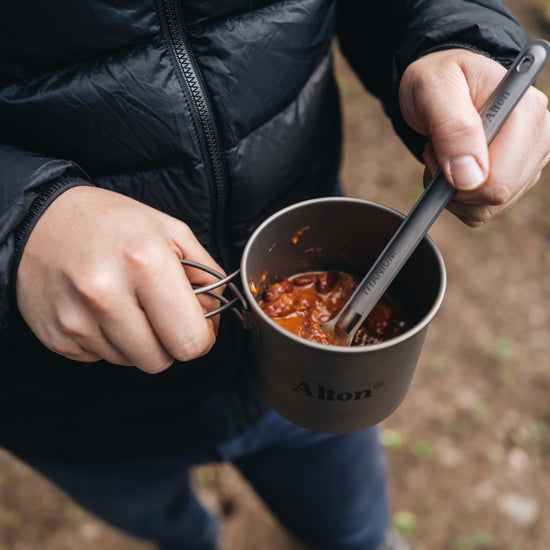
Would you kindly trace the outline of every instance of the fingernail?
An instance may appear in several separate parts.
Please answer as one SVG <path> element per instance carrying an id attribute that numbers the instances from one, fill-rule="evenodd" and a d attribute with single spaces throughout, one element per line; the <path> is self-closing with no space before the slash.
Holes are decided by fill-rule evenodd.
<path id="1" fill-rule="evenodd" d="M 452 178 L 452 182 L 457 189 L 466 190 L 475 189 L 483 183 L 485 177 L 481 168 L 475 158 L 470 155 L 464 155 L 452 160 L 450 164 L 450 169 Z"/>

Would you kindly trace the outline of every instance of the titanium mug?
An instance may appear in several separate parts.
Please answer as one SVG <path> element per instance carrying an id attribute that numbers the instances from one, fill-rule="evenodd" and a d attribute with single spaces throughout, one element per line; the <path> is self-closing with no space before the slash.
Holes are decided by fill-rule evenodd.
<path id="1" fill-rule="evenodd" d="M 224 283 L 238 296 L 232 300 L 223 297 L 224 305 L 208 314 L 212 316 L 230 307 L 254 334 L 260 388 L 270 406 L 282 416 L 296 424 L 315 431 L 333 433 L 353 432 L 375 425 L 390 416 L 402 402 L 408 392 L 429 324 L 441 305 L 446 288 L 446 273 L 442 256 L 431 239 L 426 236 L 404 266 L 388 290 L 416 319 L 415 325 L 405 333 L 382 343 L 367 346 L 345 347 L 320 344 L 300 338 L 280 327 L 260 309 L 257 300 L 269 285 L 300 272 L 325 270 L 342 271 L 362 277 L 372 265 L 403 220 L 403 215 L 387 207 L 363 200 L 339 197 L 314 199 L 298 203 L 278 211 L 262 223 L 248 240 L 242 256 L 240 269 L 217 283 L 194 290 L 212 294 L 212 289 Z M 240 272 L 244 296 L 230 281 Z M 192 262 L 181 261 L 185 264 L 198 266 Z M 239 300 L 242 309 L 235 308 Z"/>

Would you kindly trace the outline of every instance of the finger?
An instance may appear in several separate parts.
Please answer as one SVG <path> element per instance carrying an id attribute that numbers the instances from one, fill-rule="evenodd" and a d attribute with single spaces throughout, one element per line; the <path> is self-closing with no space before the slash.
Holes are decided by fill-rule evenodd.
<path id="1" fill-rule="evenodd" d="M 196 293 L 196 297 L 200 304 L 203 309 L 204 313 L 210 312 L 220 307 L 221 303 L 218 299 L 212 296 L 205 293 L 197 294 Z M 209 318 L 213 325 L 214 332 L 217 336 L 219 327 L 220 319 L 220 313 Z M 215 290 L 216 293 L 221 295 L 225 287 L 220 287 Z"/>
<path id="2" fill-rule="evenodd" d="M 545 113 L 538 113 L 529 107 L 528 98 L 524 98 L 510 115 L 510 119 L 495 139 L 489 149 L 490 167 L 489 176 L 484 186 L 472 191 L 458 191 L 455 197 L 467 203 L 473 204 L 490 203 L 501 204 L 493 187 L 503 183 L 509 184 L 511 188 L 509 195 L 514 196 L 516 187 L 518 193 L 522 191 L 523 187 L 521 183 L 526 178 L 531 179 L 533 173 L 542 169 L 550 159 L 549 145 L 550 141 L 550 113 L 543 107 Z M 426 168 L 426 177 L 431 180 L 439 167 L 432 144 L 428 141 L 422 154 Z M 541 102 L 546 103 L 546 96 L 542 96 Z M 539 93 L 534 88 L 532 92 Z"/>
<path id="3" fill-rule="evenodd" d="M 98 344 L 93 350 L 105 354 L 104 358 L 108 358 L 109 348 L 126 359 L 126 363 L 118 363 L 135 366 L 141 370 L 152 374 L 160 372 L 168 368 L 174 361 L 174 356 L 167 351 L 158 337 L 143 310 L 139 305 L 137 299 L 131 303 L 121 305 L 117 310 L 117 316 L 109 319 L 102 319 L 102 334 L 105 344 L 101 349 Z"/>
<path id="4" fill-rule="evenodd" d="M 151 272 L 148 265 L 142 266 L 141 273 L 136 272 L 134 282 L 138 302 L 143 309 L 156 335 L 169 354 L 182 361 L 187 361 L 205 354 L 212 346 L 215 340 L 214 326 L 212 321 L 205 319 L 203 308 L 195 295 L 191 284 L 187 278 L 177 256 L 164 256 L 157 261 L 151 261 L 151 266 L 162 265 L 164 269 Z"/>
<path id="5" fill-rule="evenodd" d="M 546 109 L 546 97 L 533 88 L 511 114 L 509 119 L 493 142 L 490 148 L 490 174 L 484 186 L 471 192 L 458 192 L 453 199 L 467 204 L 495 206 L 500 208 L 491 211 L 503 212 L 522 196 L 538 180 L 537 176 L 549 160 L 550 136 L 550 115 Z"/>
<path id="6" fill-rule="evenodd" d="M 105 337 L 103 333 L 99 333 L 94 335 L 87 335 L 80 346 L 82 351 L 80 361 L 87 362 L 93 362 L 99 360 L 104 360 L 110 364 L 124 366 L 135 366 L 135 363 L 118 349 L 111 344 Z M 73 340 L 78 344 L 78 339 Z"/>
<path id="7" fill-rule="evenodd" d="M 438 93 L 430 92 L 423 87 L 417 101 L 419 116 L 424 119 L 438 163 L 449 183 L 459 190 L 469 190 L 479 187 L 484 181 L 488 172 L 488 152 L 482 122 L 478 112 L 472 102 L 467 82 L 462 73 L 457 71 L 450 78 L 440 81 Z"/>
<path id="8" fill-rule="evenodd" d="M 182 243 L 180 250 L 183 259 L 189 259 L 195 262 L 203 265 L 219 273 L 222 278 L 227 275 L 221 266 L 217 264 L 199 242 L 186 225 L 182 230 L 182 234 L 178 236 L 178 242 Z M 189 282 L 197 287 L 202 287 L 213 284 L 219 281 L 219 277 L 211 274 L 208 271 L 184 265 L 185 273 Z M 215 298 L 206 294 L 201 293 L 196 295 L 197 299 L 201 305 L 204 312 L 212 311 L 220 306 L 220 302 Z M 219 314 L 210 319 L 216 334 L 219 326 Z M 215 292 L 222 295 L 227 286 L 223 285 L 216 288 Z"/>
<path id="9" fill-rule="evenodd" d="M 178 257 L 181 259 L 187 259 L 206 266 L 216 271 L 225 276 L 223 268 L 218 264 L 214 260 L 198 241 L 195 236 L 186 225 L 182 224 L 177 226 L 177 232 L 175 235 L 175 241 L 178 245 Z M 218 279 L 206 271 L 187 266 L 184 266 L 189 282 L 203 286 L 214 283 Z"/>
<path id="10" fill-rule="evenodd" d="M 57 306 L 56 315 L 57 333 L 62 336 L 65 355 L 70 353 L 73 358 L 82 357 L 82 361 L 92 361 L 102 359 L 114 364 L 129 366 L 136 366 L 147 372 L 158 372 L 170 366 L 174 359 L 165 350 L 156 336 L 143 311 L 139 306 L 134 294 L 125 291 L 124 287 L 112 287 L 106 283 L 104 279 L 99 278 L 94 281 L 90 280 L 84 288 L 75 288 L 67 293 L 66 300 Z"/>
<path id="11" fill-rule="evenodd" d="M 103 359 L 113 364 L 126 365 L 131 364 L 127 356 L 109 342 L 103 334 L 100 325 L 85 307 L 77 307 L 78 297 L 73 292 L 71 301 L 60 301 L 54 311 L 55 313 L 44 336 L 49 349 L 70 359 L 85 362 L 93 362 Z"/>
<path id="12" fill-rule="evenodd" d="M 509 205 L 492 206 L 485 204 L 469 204 L 455 200 L 451 200 L 447 206 L 448 210 L 454 214 L 466 224 L 472 227 L 478 227 L 486 223 L 490 219 L 503 213 L 509 209 Z M 538 171 L 535 175 L 522 189 L 517 198 L 518 200 L 522 196 L 537 183 L 541 176 L 542 172 Z"/>
<path id="13" fill-rule="evenodd" d="M 494 140 L 490 151 L 491 173 L 487 183 L 491 186 L 499 183 L 507 187 L 510 194 L 514 195 L 514 188 L 521 192 L 525 182 L 530 182 L 535 174 L 545 166 L 550 148 L 550 115 L 547 109 L 547 97 L 535 88 L 531 88 L 512 113 L 501 131 Z"/>
<path id="14" fill-rule="evenodd" d="M 84 362 L 95 362 L 101 360 L 101 356 L 84 348 L 75 341 L 63 338 L 57 338 L 48 340 L 44 340 L 38 335 L 39 340 L 51 351 L 62 356 L 75 361 Z"/>
<path id="15" fill-rule="evenodd" d="M 222 296 L 227 285 L 218 285 L 220 280 L 225 277 L 225 273 L 219 269 L 215 269 L 205 264 L 198 264 L 204 266 L 204 269 L 198 268 L 184 264 L 182 266 L 185 270 L 185 274 L 195 290 L 195 295 L 205 313 L 210 312 L 218 308 L 221 304 L 214 294 Z M 219 314 L 209 318 L 213 322 L 215 333 L 217 334 L 219 323 Z M 203 292 L 199 289 L 212 285 L 217 285 L 209 292 Z M 219 274 L 219 277 L 208 272 L 208 268 L 212 269 Z"/>
<path id="16" fill-rule="evenodd" d="M 400 105 L 404 118 L 411 127 L 429 138 L 432 142 L 439 166 L 449 182 L 458 189 L 475 189 L 487 179 L 489 165 L 487 146 L 481 119 L 478 112 L 488 95 L 487 90 L 492 90 L 505 73 L 505 69 L 497 63 L 472 53 L 458 50 L 450 50 L 430 54 L 413 63 L 407 70 L 402 79 L 399 90 Z"/>

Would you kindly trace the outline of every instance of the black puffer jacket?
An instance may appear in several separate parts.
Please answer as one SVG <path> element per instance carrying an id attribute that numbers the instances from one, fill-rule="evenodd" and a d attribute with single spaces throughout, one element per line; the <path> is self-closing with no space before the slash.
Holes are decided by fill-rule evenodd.
<path id="1" fill-rule="evenodd" d="M 415 153 L 423 142 L 405 127 L 399 115 L 395 94 L 401 73 L 412 60 L 432 49 L 457 45 L 474 48 L 507 63 L 525 42 L 525 33 L 497 0 L 368 1 L 364 0 L 224 0 L 94 0 L 39 2 L 20 0 L 4 5 L 0 19 L 0 199 L 0 444 L 24 454 L 68 460 L 95 460 L 163 454 L 229 436 L 262 413 L 264 406 L 245 376 L 248 348 L 245 334 L 226 314 L 217 344 L 208 356 L 187 364 L 178 364 L 155 376 L 102 363 L 80 364 L 60 358 L 42 347 L 19 316 L 13 293 L 17 261 L 35 221 L 54 198 L 70 186 L 85 182 L 131 196 L 186 222 L 213 256 L 228 270 L 235 266 L 248 236 L 265 216 L 295 201 L 332 193 L 337 176 L 340 153 L 340 125 L 337 90 L 332 73 L 331 45 L 336 30 L 344 51 L 368 88 L 380 97 L 398 132 Z"/>

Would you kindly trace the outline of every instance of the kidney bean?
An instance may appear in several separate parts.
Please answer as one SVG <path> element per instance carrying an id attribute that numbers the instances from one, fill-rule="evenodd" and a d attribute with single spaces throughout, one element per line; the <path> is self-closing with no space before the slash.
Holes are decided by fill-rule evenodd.
<path id="1" fill-rule="evenodd" d="M 277 299 L 271 302 L 266 303 L 262 308 L 265 313 L 271 318 L 283 317 L 291 313 L 294 309 L 296 298 L 291 294 L 286 293 L 280 295 Z"/>
<path id="2" fill-rule="evenodd" d="M 293 284 L 288 280 L 284 280 L 282 281 L 271 285 L 266 292 L 265 297 L 265 301 L 269 302 L 273 301 L 283 294 L 291 293 L 293 288 Z"/>
<path id="3" fill-rule="evenodd" d="M 259 302 L 263 311 L 278 324 L 296 335 L 313 341 L 338 345 L 344 344 L 338 340 L 332 340 L 320 325 L 327 321 L 338 312 L 355 289 L 358 281 L 348 273 L 330 272 L 312 272 L 296 274 L 289 279 L 274 283 L 269 287 L 265 295 Z M 382 342 L 404 332 L 408 327 L 412 326 L 413 320 L 396 300 L 386 293 L 381 301 L 375 307 L 356 333 L 352 345 L 367 345 Z"/>
<path id="4" fill-rule="evenodd" d="M 319 276 L 316 284 L 316 288 L 318 292 L 322 293 L 326 293 L 333 289 L 337 281 L 339 276 L 338 272 L 332 271 L 324 273 Z"/>
<path id="5" fill-rule="evenodd" d="M 305 311 L 311 309 L 314 305 L 314 299 L 310 296 L 303 296 L 298 299 L 298 301 L 296 307 L 297 312 L 298 311 Z"/>
<path id="6" fill-rule="evenodd" d="M 389 325 L 392 313 L 391 308 L 384 303 L 378 302 L 372 310 L 364 323 L 369 327 L 369 331 L 376 336 L 383 336 Z"/>
<path id="7" fill-rule="evenodd" d="M 301 275 L 292 279 L 292 281 L 293 285 L 299 287 L 303 287 L 311 285 L 315 282 L 315 276 L 313 275 Z"/>
<path id="8" fill-rule="evenodd" d="M 301 336 L 311 341 L 326 344 L 334 344 L 333 338 L 326 332 L 322 330 L 318 323 L 309 321 L 304 323 Z"/>

